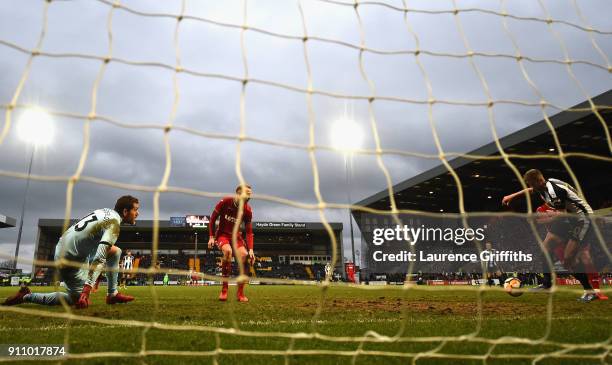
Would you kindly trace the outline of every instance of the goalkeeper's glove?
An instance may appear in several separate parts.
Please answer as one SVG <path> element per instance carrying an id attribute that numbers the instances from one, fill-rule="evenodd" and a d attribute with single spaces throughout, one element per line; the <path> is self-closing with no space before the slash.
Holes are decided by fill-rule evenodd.
<path id="1" fill-rule="evenodd" d="M 92 286 L 85 284 L 83 288 L 82 292 L 75 306 L 75 308 L 79 309 L 83 309 L 88 307 L 90 303 L 89 296 L 92 289 Z"/>

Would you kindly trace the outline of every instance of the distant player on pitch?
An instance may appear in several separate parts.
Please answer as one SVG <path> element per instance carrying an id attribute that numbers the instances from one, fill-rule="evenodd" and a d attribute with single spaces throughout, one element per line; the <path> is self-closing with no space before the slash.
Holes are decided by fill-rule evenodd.
<path id="1" fill-rule="evenodd" d="M 333 268 L 331 264 L 332 263 L 326 263 L 325 268 L 325 280 L 329 281 L 333 281 Z"/>
<path id="2" fill-rule="evenodd" d="M 126 303 L 135 299 L 131 296 L 123 295 L 117 291 L 118 268 L 121 255 L 121 249 L 115 245 L 119 235 L 121 224 L 134 224 L 139 214 L 139 200 L 129 195 L 120 197 L 116 202 L 114 210 L 106 208 L 96 210 L 80 220 L 69 228 L 59 239 L 55 252 L 55 261 L 65 260 L 73 264 L 69 266 L 62 262 L 58 268 L 60 278 L 65 284 L 67 292 L 39 293 L 32 293 L 26 285 L 20 289 L 18 293 L 4 301 L 3 305 L 16 305 L 25 302 L 46 305 L 58 305 L 64 302 L 77 308 L 86 308 L 90 305 L 89 295 L 97 279 L 105 266 L 111 271 L 107 273 L 108 287 L 107 304 Z M 80 263 L 80 267 L 73 266 Z"/>
<path id="3" fill-rule="evenodd" d="M 134 258 L 134 257 L 131 252 L 131 250 L 127 250 L 126 254 L 123 259 L 122 262 L 121 266 L 123 270 L 129 270 L 129 271 L 133 270 Z M 127 289 L 127 280 L 132 278 L 130 277 L 133 275 L 129 272 L 122 272 L 121 286 L 123 289 Z"/>
<path id="4" fill-rule="evenodd" d="M 222 269 L 222 276 L 227 279 L 230 275 L 232 270 L 232 256 L 235 256 L 239 265 L 243 265 L 244 273 L 248 274 L 248 263 L 253 263 L 254 259 L 252 221 L 252 210 L 248 202 L 252 193 L 251 186 L 247 185 L 240 185 L 235 189 L 236 195 L 223 198 L 216 206 L 210 217 L 209 237 L 208 248 L 211 250 L 214 244 L 223 252 L 223 258 L 221 263 Z M 237 251 L 233 253 L 232 244 L 232 231 L 235 225 L 240 225 L 243 221 L 245 225 L 246 235 L 246 248 L 240 229 L 238 229 L 236 245 Z M 248 302 L 248 298 L 244 294 L 244 282 L 240 282 L 238 285 L 237 300 L 241 302 Z M 228 281 L 223 281 L 222 288 L 219 298 L 220 301 L 226 301 L 228 292 Z M 241 199 L 244 201 L 242 215 L 239 220 L 239 207 Z M 216 221 L 219 217 L 219 224 L 216 229 Z"/>

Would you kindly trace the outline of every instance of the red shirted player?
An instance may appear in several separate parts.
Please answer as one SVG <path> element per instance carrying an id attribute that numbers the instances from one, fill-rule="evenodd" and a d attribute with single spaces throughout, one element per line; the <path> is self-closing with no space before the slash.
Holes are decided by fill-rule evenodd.
<path id="1" fill-rule="evenodd" d="M 214 243 L 223 252 L 222 267 L 222 275 L 225 279 L 231 274 L 232 268 L 232 231 L 235 225 L 245 222 L 246 238 L 246 246 L 241 232 L 238 229 L 236 244 L 237 251 L 234 255 L 240 265 L 243 265 L 245 274 L 248 274 L 248 263 L 254 262 L 252 219 L 252 210 L 248 202 L 252 193 L 251 186 L 247 185 L 239 185 L 236 189 L 236 195 L 223 198 L 216 206 L 210 218 L 210 236 L 208 244 L 210 250 Z M 248 298 L 244 294 L 244 281 L 238 284 L 238 290 L 237 297 L 239 302 L 248 302 Z M 223 301 L 227 301 L 228 286 L 228 282 L 224 280 L 219 300 Z M 241 198 L 244 202 L 242 216 L 240 221 L 238 221 L 239 206 Z M 217 218 L 219 218 L 219 224 L 216 230 L 215 226 Z M 249 260 L 246 260 L 248 254 Z"/>
<path id="2" fill-rule="evenodd" d="M 563 234 L 559 234 L 557 226 L 552 223 L 559 212 L 545 203 L 540 206 L 536 210 L 538 214 L 537 222 L 545 225 L 547 232 L 547 234 L 543 243 L 545 248 L 550 252 L 554 252 L 554 259 L 561 261 L 563 261 L 564 251 L 564 241 L 565 231 Z"/>

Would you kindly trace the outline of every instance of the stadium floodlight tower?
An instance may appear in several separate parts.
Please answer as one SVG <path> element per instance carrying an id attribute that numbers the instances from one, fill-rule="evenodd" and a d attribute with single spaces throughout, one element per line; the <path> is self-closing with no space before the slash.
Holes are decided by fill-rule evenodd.
<path id="1" fill-rule="evenodd" d="M 51 116 L 43 110 L 38 108 L 31 108 L 24 111 L 20 117 L 16 126 L 18 135 L 23 141 L 27 143 L 30 149 L 29 163 L 27 170 L 26 186 L 23 198 L 19 223 L 18 234 L 16 244 L 13 264 L 13 268 L 17 269 L 17 263 L 23 227 L 23 223 L 32 166 L 35 153 L 38 147 L 44 147 L 50 144 L 53 139 L 54 133 L 54 127 Z"/>
<path id="2" fill-rule="evenodd" d="M 351 204 L 351 190 L 350 179 L 352 172 L 352 162 L 353 153 L 361 147 L 363 139 L 363 132 L 359 125 L 351 118 L 343 117 L 332 124 L 331 134 L 333 147 L 343 152 L 345 167 L 347 186 L 347 194 L 348 204 Z M 349 217 L 349 221 L 351 244 L 352 261 L 355 265 L 355 251 L 353 227 L 351 209 L 348 209 Z M 342 252 L 340 257 L 344 257 L 344 253 Z M 344 270 L 344 262 L 342 262 L 343 268 Z"/>

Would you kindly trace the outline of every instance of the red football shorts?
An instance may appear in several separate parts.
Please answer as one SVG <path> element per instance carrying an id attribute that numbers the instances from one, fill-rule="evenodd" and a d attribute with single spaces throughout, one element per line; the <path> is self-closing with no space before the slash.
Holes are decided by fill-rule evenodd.
<path id="1" fill-rule="evenodd" d="M 232 240 L 231 235 L 219 235 L 216 240 L 216 244 L 219 250 L 221 250 L 224 245 L 229 244 L 231 247 Z M 237 248 L 243 247 L 247 248 L 243 238 L 239 235 L 238 235 L 236 244 Z"/>

